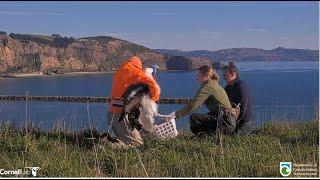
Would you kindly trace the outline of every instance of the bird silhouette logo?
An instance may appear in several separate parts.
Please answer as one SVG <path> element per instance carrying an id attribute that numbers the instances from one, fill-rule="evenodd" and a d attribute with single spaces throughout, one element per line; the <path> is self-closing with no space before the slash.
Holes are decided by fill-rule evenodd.
<path id="1" fill-rule="evenodd" d="M 35 176 L 33 177 L 37 176 L 37 171 L 42 168 L 38 167 L 24 167 L 30 169 L 31 171 L 32 176 Z"/>

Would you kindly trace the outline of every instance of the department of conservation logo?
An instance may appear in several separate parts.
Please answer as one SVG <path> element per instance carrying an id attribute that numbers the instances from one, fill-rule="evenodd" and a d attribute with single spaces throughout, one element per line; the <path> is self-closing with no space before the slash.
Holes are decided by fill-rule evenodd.
<path id="1" fill-rule="evenodd" d="M 291 162 L 280 162 L 280 174 L 283 176 L 289 176 L 291 174 L 292 170 L 292 166 Z"/>

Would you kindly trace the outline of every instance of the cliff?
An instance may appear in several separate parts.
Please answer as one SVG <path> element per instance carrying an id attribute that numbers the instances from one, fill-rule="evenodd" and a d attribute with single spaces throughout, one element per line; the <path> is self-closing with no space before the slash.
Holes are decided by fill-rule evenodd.
<path id="1" fill-rule="evenodd" d="M 160 70 L 166 70 L 166 60 L 167 56 L 156 52 L 148 48 L 134 44 L 130 42 L 106 36 L 81 38 L 77 39 L 64 37 L 28 35 L 15 34 L 11 33 L 10 35 L 0 35 L 0 72 L 5 73 L 17 73 L 44 72 L 48 71 L 57 73 L 87 71 L 111 71 L 116 70 L 123 61 L 129 57 L 135 55 L 139 56 L 142 60 L 144 64 L 148 65 L 152 63 L 158 63 Z"/>
<path id="2" fill-rule="evenodd" d="M 115 71 L 121 64 L 125 60 L 129 57 L 135 55 L 141 58 L 145 67 L 155 63 L 159 64 L 159 70 L 192 70 L 204 64 L 213 64 L 206 58 L 178 57 L 160 53 L 146 47 L 123 40 L 111 37 L 104 36 L 77 38 L 79 39 L 65 37 L 55 34 L 51 36 L 24 34 L 16 34 L 12 33 L 8 35 L 5 33 L 0 33 L 0 73 L 4 74 L 9 73 L 25 73 L 42 72 L 46 74 L 55 73 L 78 72 L 93 72 L 97 71 L 104 72 Z"/>

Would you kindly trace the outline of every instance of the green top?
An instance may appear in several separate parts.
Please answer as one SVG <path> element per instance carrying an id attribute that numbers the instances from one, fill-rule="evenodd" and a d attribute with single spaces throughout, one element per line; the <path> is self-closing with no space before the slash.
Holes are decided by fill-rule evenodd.
<path id="1" fill-rule="evenodd" d="M 219 85 L 217 80 L 215 80 L 209 79 L 209 80 L 203 83 L 197 93 L 193 100 L 180 110 L 176 112 L 176 119 L 179 119 L 185 116 L 190 113 L 197 111 L 201 106 L 201 105 L 205 104 L 207 108 L 208 108 L 210 112 L 217 112 L 219 105 L 226 108 L 230 108 L 232 107 L 228 97 L 224 89 Z"/>

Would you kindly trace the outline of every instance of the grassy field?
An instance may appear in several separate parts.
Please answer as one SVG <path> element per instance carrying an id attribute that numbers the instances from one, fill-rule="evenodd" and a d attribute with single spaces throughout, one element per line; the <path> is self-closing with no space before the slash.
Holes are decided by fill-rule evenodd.
<path id="1" fill-rule="evenodd" d="M 34 128 L 26 135 L 23 131 L 17 130 L 6 124 L 2 125 L 0 132 L 0 169 L 13 170 L 26 167 L 37 166 L 41 168 L 38 172 L 37 176 L 54 177 L 280 177 L 279 168 L 279 163 L 283 161 L 289 161 L 293 163 L 319 163 L 319 125 L 317 120 L 298 124 L 290 123 L 281 123 L 269 122 L 255 129 L 252 135 L 245 137 L 231 137 L 220 135 L 216 135 L 198 138 L 187 132 L 182 133 L 176 138 L 164 141 L 148 138 L 144 145 L 138 148 L 116 148 L 98 143 L 89 137 L 99 135 L 96 130 L 88 130 L 74 133 L 57 129 L 46 133 Z"/>

